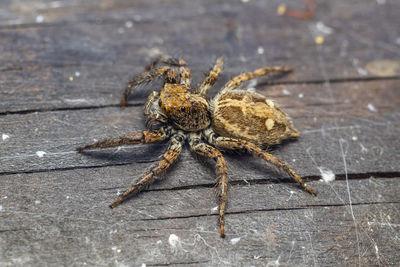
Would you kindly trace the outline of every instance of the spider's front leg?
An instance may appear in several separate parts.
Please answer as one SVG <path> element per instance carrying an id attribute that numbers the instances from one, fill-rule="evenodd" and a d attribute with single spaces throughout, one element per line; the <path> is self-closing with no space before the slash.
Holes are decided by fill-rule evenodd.
<path id="1" fill-rule="evenodd" d="M 134 180 L 130 188 L 125 191 L 115 200 L 110 204 L 110 208 L 114 208 L 130 197 L 144 189 L 154 181 L 156 177 L 164 172 L 176 161 L 179 156 L 181 152 L 183 143 L 186 138 L 185 134 L 181 131 L 179 131 L 172 136 L 167 150 L 163 155 L 161 160 L 154 164 L 148 171 L 138 178 Z"/>
<path id="2" fill-rule="evenodd" d="M 124 135 L 125 136 L 111 138 L 95 142 L 91 144 L 84 146 L 78 147 L 75 149 L 79 152 L 89 149 L 102 148 L 106 148 L 115 147 L 123 145 L 133 145 L 143 143 L 153 143 L 160 142 L 166 139 L 169 135 L 169 128 L 161 128 L 160 130 L 154 131 L 145 131 Z"/>
<path id="3" fill-rule="evenodd" d="M 166 64 L 172 66 L 181 66 L 186 65 L 186 63 L 183 59 L 177 58 L 172 57 L 168 55 L 159 55 L 153 59 L 151 63 L 146 66 L 145 70 L 149 71 L 154 68 L 157 64 L 161 63 Z"/>
<path id="4" fill-rule="evenodd" d="M 268 153 L 256 145 L 250 142 L 244 140 L 240 140 L 226 137 L 217 137 L 215 138 L 209 138 L 212 144 L 213 144 L 218 148 L 226 150 L 245 150 L 250 153 L 254 156 L 261 158 L 277 167 L 279 169 L 287 173 L 293 179 L 304 189 L 309 193 L 314 196 L 316 196 L 316 191 L 311 187 L 305 184 L 303 180 L 289 167 L 287 163 L 280 159 Z"/>
<path id="5" fill-rule="evenodd" d="M 201 141 L 201 134 L 192 133 L 189 137 L 189 144 L 192 151 L 199 155 L 213 159 L 216 161 L 216 168 L 218 183 L 219 210 L 219 217 L 220 235 L 223 239 L 225 237 L 224 220 L 225 210 L 227 202 L 228 178 L 226 163 L 224 158 L 219 150 Z"/>
<path id="6" fill-rule="evenodd" d="M 218 80 L 219 76 L 223 69 L 223 61 L 222 57 L 218 57 L 220 58 L 217 58 L 216 62 L 213 68 L 210 70 L 208 75 L 200 86 L 199 89 L 200 93 L 205 96 L 206 96 L 209 90 L 215 83 Z"/>

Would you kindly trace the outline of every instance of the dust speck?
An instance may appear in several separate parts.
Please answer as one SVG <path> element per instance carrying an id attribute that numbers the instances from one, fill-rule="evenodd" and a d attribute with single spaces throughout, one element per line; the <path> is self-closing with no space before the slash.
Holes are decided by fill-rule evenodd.
<path id="1" fill-rule="evenodd" d="M 321 175 L 323 181 L 327 182 L 327 183 L 335 180 L 335 175 L 332 170 L 329 169 L 325 167 L 320 166 L 322 167 L 318 167 L 319 171 L 320 171 Z"/>
<path id="2" fill-rule="evenodd" d="M 304 94 L 303 93 L 299 93 L 298 96 L 299 98 L 303 98 L 304 96 Z"/>
<path id="3" fill-rule="evenodd" d="M 257 53 L 260 54 L 264 54 L 264 48 L 260 46 L 259 46 L 257 50 Z"/>
<path id="4" fill-rule="evenodd" d="M 10 138 L 10 136 L 6 134 L 2 134 L 2 140 L 4 141 L 9 138 Z"/>
<path id="5" fill-rule="evenodd" d="M 291 95 L 291 92 L 286 89 L 283 89 L 282 92 L 284 95 Z"/>
<path id="6" fill-rule="evenodd" d="M 230 243 L 233 245 L 235 245 L 240 241 L 241 237 L 237 237 L 239 238 L 234 238 L 230 240 Z"/>
<path id="7" fill-rule="evenodd" d="M 42 15 L 38 15 L 35 20 L 37 24 L 38 23 L 42 23 L 44 21 L 44 17 Z"/>
<path id="8" fill-rule="evenodd" d="M 319 45 L 323 44 L 325 40 L 325 39 L 322 35 L 318 35 L 320 36 L 315 37 L 315 43 Z"/>
<path id="9" fill-rule="evenodd" d="M 280 16 L 284 15 L 287 9 L 286 5 L 284 4 L 280 4 L 277 9 L 277 14 Z"/>
<path id="10" fill-rule="evenodd" d="M 173 252 L 177 252 L 182 250 L 182 247 L 180 238 L 176 235 L 175 234 L 171 234 L 169 237 L 168 241 L 171 247 L 171 249 Z"/>
<path id="11" fill-rule="evenodd" d="M 36 155 L 41 158 L 42 157 L 47 153 L 43 151 L 38 151 L 37 150 Z"/>
<path id="12" fill-rule="evenodd" d="M 333 33 L 333 29 L 325 25 L 323 22 L 320 21 L 316 23 L 315 27 L 319 32 L 323 34 L 328 35 Z"/>
<path id="13" fill-rule="evenodd" d="M 126 21 L 125 23 L 125 27 L 128 28 L 132 28 L 133 24 L 132 21 Z"/>
<path id="14" fill-rule="evenodd" d="M 370 102 L 367 106 L 369 110 L 373 112 L 377 112 L 378 111 L 375 106 L 371 103 Z"/>

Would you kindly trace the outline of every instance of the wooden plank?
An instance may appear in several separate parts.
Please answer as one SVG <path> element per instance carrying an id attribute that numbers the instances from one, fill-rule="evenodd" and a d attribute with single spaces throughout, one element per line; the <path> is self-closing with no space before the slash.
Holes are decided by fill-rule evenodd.
<path id="1" fill-rule="evenodd" d="M 226 57 L 226 69 L 221 82 L 236 74 L 270 64 L 284 64 L 293 66 L 297 71 L 283 80 L 289 82 L 359 79 L 369 79 L 383 75 L 376 68 L 393 70 L 388 76 L 394 78 L 400 78 L 399 56 L 396 31 L 400 24 L 396 11 L 399 7 L 399 1 L 388 1 L 383 5 L 379 5 L 373 0 L 348 3 L 344 1 L 319 1 L 316 20 L 300 21 L 286 17 L 281 17 L 276 14 L 277 3 L 267 1 L 223 2 L 217 5 L 210 1 L 159 1 L 154 2 L 140 1 L 105 1 L 100 5 L 95 1 L 51 2 L 36 3 L 28 1 L 24 3 L 4 2 L 0 30 L 2 50 L 0 78 L 3 88 L 0 92 L 0 113 L 85 107 L 118 105 L 119 96 L 130 76 L 141 71 L 144 64 L 155 50 L 183 56 L 193 67 L 195 84 L 201 81 L 203 72 L 209 68 L 218 54 Z M 314 40 L 315 34 L 321 34 L 321 24 L 331 28 L 332 34 L 326 35 L 324 45 L 316 46 Z M 375 61 L 375 71 L 367 72 L 366 65 Z M 44 18 L 42 23 L 35 22 L 38 16 Z M 166 21 L 175 27 L 163 27 Z M 390 21 L 391 23 L 376 23 L 372 21 Z M 287 5 L 298 6 L 294 0 Z M 180 6 L 181 12 L 176 12 L 175 6 Z M 392 60 L 385 63 L 384 59 Z"/>
<path id="2" fill-rule="evenodd" d="M 348 173 L 398 172 L 399 152 L 398 132 L 399 126 L 398 114 L 391 111 L 399 108 L 399 91 L 395 89 L 397 81 L 378 81 L 365 83 L 361 89 L 358 83 L 348 83 L 332 84 L 327 88 L 319 84 L 298 86 L 292 85 L 283 87 L 279 86 L 267 89 L 267 93 L 279 102 L 293 117 L 295 124 L 303 134 L 299 141 L 287 143 L 274 149 L 272 153 L 288 161 L 293 168 L 302 176 L 319 176 L 319 166 L 327 167 L 337 174 L 344 174 L 343 157 L 345 157 Z M 98 151 L 84 155 L 74 152 L 75 147 L 92 141 L 144 129 L 143 122 L 142 107 L 137 106 L 124 109 L 110 108 L 67 111 L 43 112 L 20 115 L 10 115 L 0 117 L 1 134 L 6 134 L 10 137 L 3 141 L 0 149 L 1 173 L 29 172 L 56 169 L 124 164 L 156 161 L 164 149 L 164 145 L 143 145 Z M 256 159 L 242 162 L 239 157 L 233 157 L 233 163 L 228 165 L 232 168 L 232 173 L 242 173 L 248 168 L 243 165 L 251 165 L 249 176 L 258 175 L 263 178 L 266 171 L 270 177 L 276 175 Z M 182 156 L 183 165 L 199 165 L 186 149 Z M 291 92 L 290 96 L 282 94 L 282 89 Z M 374 111 L 369 110 L 367 105 L 373 105 Z M 259 174 L 254 173 L 254 169 L 261 170 Z M 47 153 L 42 155 L 40 151 Z"/>
<path id="3" fill-rule="evenodd" d="M 134 265 L 187 264 L 210 265 L 232 263 L 236 264 L 255 265 L 277 262 L 288 265 L 307 266 L 312 264 L 328 266 L 337 265 L 389 265 L 398 263 L 399 256 L 396 252 L 400 247 L 398 227 L 400 219 L 398 211 L 400 207 L 398 194 L 399 178 L 385 179 L 350 180 L 348 187 L 345 181 L 336 181 L 329 184 L 315 182 L 311 184 L 321 190 L 319 196 L 314 198 L 302 192 L 291 193 L 288 188 L 277 184 L 236 185 L 231 188 L 227 219 L 228 238 L 219 239 L 215 213 L 215 188 L 182 189 L 146 191 L 113 211 L 107 207 L 110 198 L 116 193 L 98 186 L 106 182 L 103 175 L 92 169 L 79 170 L 71 170 L 59 172 L 1 176 L 5 186 L 0 189 L 2 210 L 0 214 L 0 250 L 3 262 L 36 265 L 42 262 L 58 265 L 82 264 L 101 265 L 124 263 Z M 349 191 L 353 204 L 349 208 Z"/>
<path id="4" fill-rule="evenodd" d="M 398 88 L 400 69 L 398 0 L 377 1 L 373 0 L 339 1 L 316 0 L 316 18 L 302 21 L 276 14 L 277 2 L 257 0 L 247 1 L 222 1 L 142 0 L 0 1 L 0 137 L 0 265 L 96 265 L 138 266 L 183 265 L 300 266 L 321 265 L 396 266 L 400 260 L 400 217 L 399 124 L 400 92 Z M 230 185 L 226 222 L 227 238 L 222 240 L 218 234 L 216 207 L 214 162 L 206 160 L 199 161 L 185 148 L 178 163 L 161 179 L 139 195 L 112 211 L 107 206 L 112 200 L 155 161 L 165 148 L 165 144 L 129 147 L 77 154 L 73 148 L 98 139 L 144 129 L 142 107 L 150 89 L 158 89 L 159 85 L 138 88 L 126 110 L 118 109 L 121 92 L 131 75 L 142 71 L 144 65 L 157 51 L 185 57 L 193 71 L 195 86 L 218 55 L 225 56 L 225 71 L 212 93 L 233 75 L 271 64 L 293 66 L 296 72 L 277 80 L 260 79 L 256 89 L 274 100 L 289 113 L 302 134 L 299 140 L 271 148 L 272 153 L 285 160 L 319 192 L 315 199 L 265 163 L 247 156 L 227 155 Z M 320 179 L 324 170 L 332 171 L 337 179 L 329 184 Z M 288 7 L 304 9 L 304 1 L 287 0 Z M 321 46 L 314 43 L 317 35 L 325 37 Z"/>

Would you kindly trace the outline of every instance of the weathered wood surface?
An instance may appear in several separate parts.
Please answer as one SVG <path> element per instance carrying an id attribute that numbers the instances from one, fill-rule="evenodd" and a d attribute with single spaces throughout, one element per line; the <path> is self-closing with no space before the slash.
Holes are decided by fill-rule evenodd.
<path id="1" fill-rule="evenodd" d="M 396 266 L 400 260 L 400 166 L 400 87 L 400 25 L 398 1 L 316 1 L 317 13 L 315 19 L 303 21 L 276 15 L 277 1 L 103 1 L 32 1 L 5 1 L 0 3 L 0 88 L 0 265 L 76 265 L 157 266 L 161 265 L 324 266 Z M 260 80 L 257 90 L 273 99 L 290 114 L 302 134 L 300 139 L 271 149 L 272 153 L 284 159 L 320 193 L 316 198 L 310 197 L 285 176 L 259 160 L 247 156 L 227 155 L 231 187 L 226 221 L 227 239 L 219 238 L 217 225 L 214 162 L 197 159 L 185 150 L 177 164 L 158 182 L 141 194 L 113 210 L 107 207 L 117 194 L 154 162 L 165 148 L 165 144 L 129 147 L 77 154 L 74 147 L 98 139 L 143 129 L 142 105 L 151 87 L 141 87 L 126 109 L 118 109 L 121 92 L 130 76 L 141 71 L 150 56 L 158 51 L 183 56 L 191 65 L 196 85 L 218 55 L 225 55 L 225 70 L 217 87 L 233 75 L 269 64 L 294 66 L 296 72 L 274 81 Z M 321 181 L 321 169 L 335 172 L 336 180 L 329 183 Z M 304 9 L 302 1 L 285 1 L 292 8 Z M 316 46 L 314 37 L 324 35 L 325 43 Z"/>

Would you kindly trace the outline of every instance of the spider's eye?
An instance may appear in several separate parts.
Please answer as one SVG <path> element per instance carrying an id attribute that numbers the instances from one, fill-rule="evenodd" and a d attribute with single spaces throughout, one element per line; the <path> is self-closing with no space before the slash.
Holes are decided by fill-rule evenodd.
<path id="1" fill-rule="evenodd" d="M 160 98 L 158 101 L 158 104 L 161 108 L 162 102 L 162 100 Z"/>
<path id="2" fill-rule="evenodd" d="M 181 108 L 182 113 L 183 111 L 184 113 L 186 109 L 183 105 Z"/>

